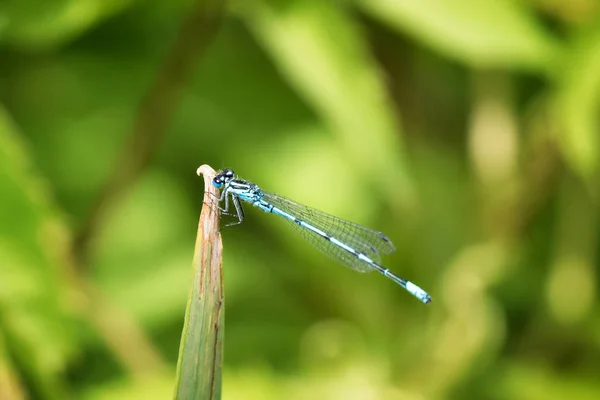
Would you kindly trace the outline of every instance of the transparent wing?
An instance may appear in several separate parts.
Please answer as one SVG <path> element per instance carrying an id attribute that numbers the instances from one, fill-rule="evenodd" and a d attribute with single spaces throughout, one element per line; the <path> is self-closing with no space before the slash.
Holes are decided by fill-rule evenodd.
<path id="1" fill-rule="evenodd" d="M 368 257 L 377 263 L 381 263 L 380 253 L 387 254 L 395 251 L 395 247 L 388 237 L 382 233 L 303 205 L 276 194 L 263 191 L 263 199 L 276 207 L 281 209 L 302 220 Z M 340 264 L 360 272 L 368 272 L 373 270 L 372 266 L 336 245 L 322 238 L 313 232 L 291 221 L 286 219 L 291 226 L 302 234 L 309 243 L 318 250 Z"/>

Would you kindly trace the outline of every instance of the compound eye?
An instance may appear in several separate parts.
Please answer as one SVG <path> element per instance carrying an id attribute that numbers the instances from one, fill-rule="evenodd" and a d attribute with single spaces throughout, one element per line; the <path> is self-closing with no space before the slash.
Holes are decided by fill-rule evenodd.
<path id="1" fill-rule="evenodd" d="M 217 188 L 219 188 L 223 186 L 223 182 L 222 182 L 220 177 L 215 177 L 213 180 L 213 185 Z"/>

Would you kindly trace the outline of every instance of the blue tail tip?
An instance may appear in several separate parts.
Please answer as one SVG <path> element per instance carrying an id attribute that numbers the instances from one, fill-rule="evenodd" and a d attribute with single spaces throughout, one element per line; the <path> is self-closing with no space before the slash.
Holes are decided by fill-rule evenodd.
<path id="1" fill-rule="evenodd" d="M 416 285 L 409 281 L 407 281 L 406 285 L 406 289 L 417 298 L 424 303 L 427 304 L 431 302 L 431 298 L 428 293 Z"/>

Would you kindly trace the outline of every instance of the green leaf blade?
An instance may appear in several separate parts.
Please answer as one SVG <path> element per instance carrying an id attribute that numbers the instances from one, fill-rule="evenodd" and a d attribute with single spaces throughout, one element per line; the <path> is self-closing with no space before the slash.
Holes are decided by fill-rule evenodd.
<path id="1" fill-rule="evenodd" d="M 407 33 L 431 48 L 446 56 L 473 67 L 482 68 L 510 68 L 549 72 L 554 64 L 559 48 L 555 39 L 546 32 L 521 3 L 513 1 L 499 0 L 461 0 L 457 1 L 435 0 L 356 0 L 361 8 L 371 15 L 403 33 Z"/>
<path id="2" fill-rule="evenodd" d="M 224 302 L 222 280 L 222 245 L 219 229 L 219 217 L 218 208 L 211 206 L 212 196 L 219 195 L 210 183 L 215 173 L 210 167 L 204 166 L 199 169 L 205 176 L 205 198 L 199 224 L 194 257 L 194 270 L 192 286 L 188 300 L 177 368 L 177 380 L 174 398 L 180 400 L 212 400 L 221 398 L 221 373 L 223 352 Z"/>
<path id="3" fill-rule="evenodd" d="M 351 157 L 352 165 L 356 172 L 370 180 L 378 187 L 388 191 L 387 196 L 408 205 L 413 201 L 414 191 L 396 113 L 376 62 L 369 51 L 368 44 L 358 25 L 347 10 L 333 3 L 319 0 L 297 0 L 283 5 L 273 1 L 257 0 L 246 3 L 242 15 L 250 29 L 261 43 L 288 82 L 315 112 L 336 137 L 343 152 Z"/>

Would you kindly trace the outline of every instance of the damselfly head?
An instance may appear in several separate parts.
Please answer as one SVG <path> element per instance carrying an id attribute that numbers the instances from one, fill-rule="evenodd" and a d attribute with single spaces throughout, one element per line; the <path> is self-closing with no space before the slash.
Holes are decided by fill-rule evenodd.
<path id="1" fill-rule="evenodd" d="M 213 180 L 213 184 L 216 188 L 220 188 L 225 184 L 232 180 L 233 179 L 235 175 L 233 170 L 229 169 L 224 169 L 217 174 Z"/>

